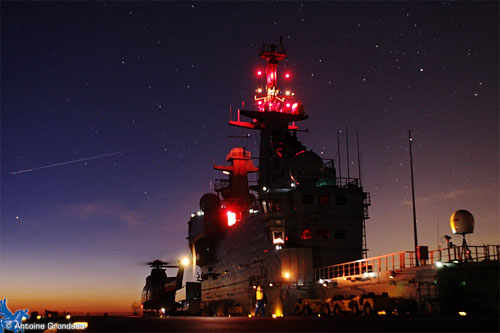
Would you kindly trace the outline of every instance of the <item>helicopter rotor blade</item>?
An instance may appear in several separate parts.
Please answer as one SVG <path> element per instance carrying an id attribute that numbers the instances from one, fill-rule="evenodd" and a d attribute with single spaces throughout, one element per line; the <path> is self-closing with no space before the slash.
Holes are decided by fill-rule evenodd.
<path id="1" fill-rule="evenodd" d="M 140 263 L 143 265 L 147 265 L 153 268 L 178 268 L 179 266 L 178 262 L 174 261 L 169 261 L 157 260 L 153 260 L 155 261 L 145 262 Z"/>

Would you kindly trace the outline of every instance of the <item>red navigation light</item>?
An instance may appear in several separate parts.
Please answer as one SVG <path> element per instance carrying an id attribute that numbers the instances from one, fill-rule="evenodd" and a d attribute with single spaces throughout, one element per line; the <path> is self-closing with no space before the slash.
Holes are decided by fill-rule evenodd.
<path id="1" fill-rule="evenodd" d="M 226 216 L 227 214 L 227 222 L 228 226 L 233 226 L 236 222 L 236 213 L 235 213 L 231 211 L 227 211 Z"/>
<path id="2" fill-rule="evenodd" d="M 285 76 L 285 78 L 288 78 L 286 79 L 290 78 L 290 74 L 288 73 L 286 73 Z"/>
<path id="3" fill-rule="evenodd" d="M 300 238 L 304 240 L 312 239 L 312 234 L 311 229 L 303 229 L 301 230 L 301 234 Z"/>
<path id="4" fill-rule="evenodd" d="M 262 71 L 260 70 L 258 70 L 257 73 L 258 76 L 261 76 L 262 75 Z"/>

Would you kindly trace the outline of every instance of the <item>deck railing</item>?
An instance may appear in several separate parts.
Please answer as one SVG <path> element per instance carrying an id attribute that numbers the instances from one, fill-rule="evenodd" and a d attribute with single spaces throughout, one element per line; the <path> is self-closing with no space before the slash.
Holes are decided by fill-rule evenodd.
<path id="1" fill-rule="evenodd" d="M 341 278 L 359 275 L 372 272 L 381 272 L 397 270 L 416 266 L 416 258 L 414 250 L 395 253 L 348 262 L 319 268 L 315 269 L 315 276 L 316 280 L 325 279 Z M 498 261 L 500 257 L 500 245 L 485 245 L 481 246 L 468 246 L 468 252 L 461 246 L 455 246 L 452 248 L 441 249 L 429 251 L 428 259 L 419 261 L 421 266 L 432 265 L 437 262 L 465 261 L 469 262 Z"/>
<path id="2" fill-rule="evenodd" d="M 357 178 L 337 177 L 336 179 L 336 183 L 337 187 L 346 188 L 354 187 L 355 188 L 359 187 L 359 179 Z"/>
<path id="3" fill-rule="evenodd" d="M 230 188 L 230 179 L 215 179 L 214 186 L 214 191 L 219 192 L 225 189 Z"/>

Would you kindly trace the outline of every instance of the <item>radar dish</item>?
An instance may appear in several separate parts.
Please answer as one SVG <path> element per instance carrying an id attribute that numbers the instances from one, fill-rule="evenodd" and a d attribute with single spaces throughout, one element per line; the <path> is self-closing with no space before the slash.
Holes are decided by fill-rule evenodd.
<path id="1" fill-rule="evenodd" d="M 220 200 L 217 194 L 211 193 L 206 193 L 201 197 L 199 205 L 200 205 L 200 209 L 204 212 L 212 210 L 220 206 Z"/>
<path id="2" fill-rule="evenodd" d="M 461 235 L 469 234 L 474 232 L 474 217 L 469 211 L 465 210 L 458 210 L 453 213 L 450 218 L 450 225 L 453 233 L 456 234 L 463 234 Z"/>
<path id="3" fill-rule="evenodd" d="M 317 182 L 320 178 L 323 173 L 323 161 L 318 155 L 311 151 L 304 151 L 300 152 L 293 157 L 290 162 L 290 176 L 294 182 L 302 185 L 307 184 L 313 184 Z"/>

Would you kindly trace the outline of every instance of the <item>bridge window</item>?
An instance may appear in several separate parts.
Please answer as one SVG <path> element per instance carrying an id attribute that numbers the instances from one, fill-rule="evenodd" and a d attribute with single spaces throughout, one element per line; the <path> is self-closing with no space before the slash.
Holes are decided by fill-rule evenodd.
<path id="1" fill-rule="evenodd" d="M 319 229 L 318 232 L 318 239 L 329 239 L 330 237 L 330 231 L 327 229 Z"/>
<path id="2" fill-rule="evenodd" d="M 282 201 L 281 199 L 268 199 L 267 203 L 267 207 L 269 212 L 280 212 L 283 210 L 283 206 Z"/>
<path id="3" fill-rule="evenodd" d="M 283 231 L 273 231 L 272 236 L 273 234 L 273 244 L 278 245 L 283 245 L 285 241 L 284 235 Z"/>
<path id="4" fill-rule="evenodd" d="M 302 194 L 302 204 L 313 204 L 314 202 L 314 198 L 313 194 Z"/>
<path id="5" fill-rule="evenodd" d="M 319 198 L 319 204 L 322 205 L 328 205 L 329 203 L 329 196 L 327 195 L 320 195 Z"/>
<path id="6" fill-rule="evenodd" d="M 346 239 L 346 230 L 344 229 L 336 229 L 334 232 L 334 238 L 337 239 Z"/>
<path id="7" fill-rule="evenodd" d="M 347 204 L 347 196 L 343 195 L 339 196 L 336 196 L 335 204 L 341 206 L 346 206 Z"/>

